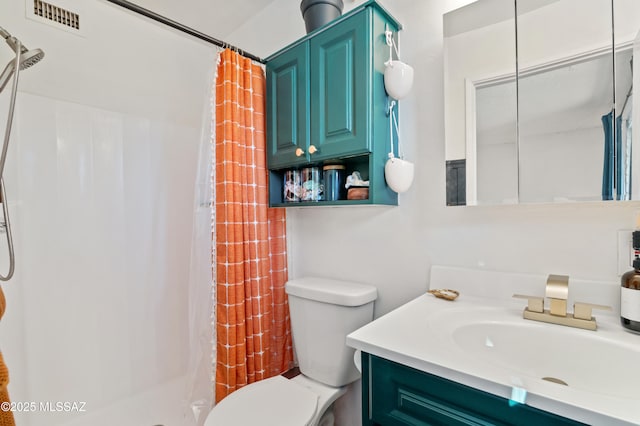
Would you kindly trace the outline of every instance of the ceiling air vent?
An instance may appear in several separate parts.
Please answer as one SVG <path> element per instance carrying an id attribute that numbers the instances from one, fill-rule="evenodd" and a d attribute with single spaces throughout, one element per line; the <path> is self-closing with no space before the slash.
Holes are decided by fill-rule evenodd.
<path id="1" fill-rule="evenodd" d="M 34 14 L 45 19 L 52 21 L 70 28 L 78 30 L 80 29 L 79 14 L 67 10 L 62 8 L 40 0 L 34 0 Z"/>

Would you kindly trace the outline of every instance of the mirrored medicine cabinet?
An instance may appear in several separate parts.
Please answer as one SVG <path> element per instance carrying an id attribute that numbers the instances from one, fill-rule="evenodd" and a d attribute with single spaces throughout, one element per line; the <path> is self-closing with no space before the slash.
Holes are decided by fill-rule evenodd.
<path id="1" fill-rule="evenodd" d="M 640 96 L 634 100 L 633 87 L 640 77 L 634 57 L 640 46 L 640 0 L 480 0 L 444 15 L 445 117 L 447 192 L 447 205 L 486 205 L 640 199 L 640 130 L 633 132 L 633 122 L 640 123 Z"/>

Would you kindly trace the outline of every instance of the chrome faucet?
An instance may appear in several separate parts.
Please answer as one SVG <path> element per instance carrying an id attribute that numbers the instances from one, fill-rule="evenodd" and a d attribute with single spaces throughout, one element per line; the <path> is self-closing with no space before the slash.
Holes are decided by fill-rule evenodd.
<path id="1" fill-rule="evenodd" d="M 567 305 L 569 286 L 569 277 L 564 275 L 556 275 L 552 274 L 548 276 L 545 291 L 545 296 L 549 301 L 549 309 L 544 309 L 544 298 L 537 296 L 530 296 L 514 294 L 513 297 L 528 300 L 528 305 L 523 312 L 523 318 L 543 322 L 562 325 L 596 331 L 597 327 L 596 319 L 592 315 L 592 309 L 611 310 L 609 306 L 578 302 L 574 303 L 574 313 L 567 312 Z"/>

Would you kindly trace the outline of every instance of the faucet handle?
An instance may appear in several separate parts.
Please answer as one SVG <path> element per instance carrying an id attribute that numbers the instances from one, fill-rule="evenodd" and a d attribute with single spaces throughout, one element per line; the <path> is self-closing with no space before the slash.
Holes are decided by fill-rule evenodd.
<path id="1" fill-rule="evenodd" d="M 609 311 L 613 309 L 610 306 L 579 302 L 575 302 L 574 305 L 574 312 L 573 314 L 574 318 L 586 320 L 592 320 L 592 310 L 595 309 Z"/>
<path id="2" fill-rule="evenodd" d="M 542 297 L 517 294 L 515 294 L 511 297 L 515 298 L 528 300 L 528 304 L 527 309 L 532 312 L 536 312 L 540 313 L 544 312 L 544 300 Z"/>

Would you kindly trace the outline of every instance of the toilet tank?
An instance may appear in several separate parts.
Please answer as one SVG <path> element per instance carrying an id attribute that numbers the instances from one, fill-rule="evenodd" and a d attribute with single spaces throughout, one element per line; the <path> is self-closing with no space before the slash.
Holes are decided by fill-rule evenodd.
<path id="1" fill-rule="evenodd" d="M 354 349 L 346 347 L 346 335 L 370 322 L 373 318 L 373 303 L 377 296 L 377 289 L 371 285 L 313 277 L 307 277 L 288 281 L 285 286 L 289 299 L 292 333 L 295 350 L 302 375 L 331 386 L 340 387 L 356 380 L 361 376 L 353 362 Z"/>

